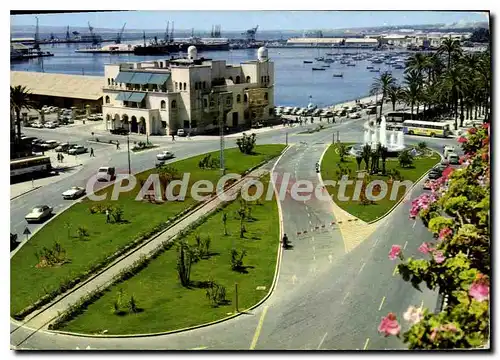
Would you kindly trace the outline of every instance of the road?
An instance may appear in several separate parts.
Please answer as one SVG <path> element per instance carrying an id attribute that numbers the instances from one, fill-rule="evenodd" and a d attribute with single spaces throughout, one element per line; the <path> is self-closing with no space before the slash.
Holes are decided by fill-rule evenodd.
<path id="1" fill-rule="evenodd" d="M 394 273 L 396 263 L 387 258 L 392 244 L 401 244 L 407 256 L 416 255 L 418 246 L 423 242 L 432 240 L 431 233 L 419 222 L 408 221 L 409 202 L 403 203 L 385 219 L 379 222 L 375 230 L 357 246 L 349 246 L 338 227 L 329 225 L 336 221 L 330 203 L 313 199 L 303 202 L 286 197 L 282 202 L 284 229 L 293 245 L 292 249 L 284 250 L 277 285 L 274 292 L 262 305 L 248 313 L 216 325 L 170 335 L 134 338 L 85 338 L 19 328 L 11 334 L 11 344 L 23 349 L 128 349 L 257 349 L 300 349 L 304 350 L 351 349 L 382 349 L 405 348 L 400 340 L 393 337 L 385 338 L 376 332 L 380 319 L 390 311 L 397 313 L 402 325 L 407 326 L 400 317 L 409 305 L 424 306 L 434 309 L 437 295 L 424 289 L 420 293 Z M 308 179 L 315 183 L 319 181 L 314 166 L 337 130 L 341 141 L 363 141 L 363 120 L 348 121 L 325 130 L 307 135 L 299 134 L 304 128 L 279 127 L 259 135 L 258 143 L 283 143 L 287 132 L 289 143 L 294 144 L 277 163 L 274 171 L 279 174 L 290 173 L 292 181 Z M 43 193 L 34 192 L 12 201 L 11 224 L 17 221 L 27 208 L 44 199 L 58 205 L 66 203 L 59 198 L 62 190 L 72 185 L 83 185 L 105 159 L 118 168 L 126 168 L 128 155 L 124 151 L 106 153 L 84 166 L 78 174 L 44 188 Z M 211 141 L 182 141 L 166 145 L 180 158 L 218 149 L 218 140 Z M 145 170 L 153 165 L 156 151 L 132 155 L 132 172 Z M 440 151 L 443 144 L 456 144 L 454 139 L 425 139 L 430 147 Z M 407 136 L 405 143 L 419 143 L 423 138 Z M 419 183 L 413 190 L 412 198 L 423 191 Z M 235 139 L 227 139 L 227 146 L 234 146 Z M 11 323 L 11 331 L 18 326 Z"/>

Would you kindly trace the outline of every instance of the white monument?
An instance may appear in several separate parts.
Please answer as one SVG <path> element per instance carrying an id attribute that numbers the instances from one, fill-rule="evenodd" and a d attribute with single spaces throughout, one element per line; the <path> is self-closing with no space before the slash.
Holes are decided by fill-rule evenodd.
<path id="1" fill-rule="evenodd" d="M 370 145 L 374 149 L 380 144 L 388 149 L 388 151 L 400 151 L 405 148 L 404 141 L 404 135 L 402 131 L 397 131 L 393 130 L 389 137 L 389 141 L 387 141 L 387 129 L 386 118 L 382 114 L 380 125 L 369 126 L 365 128 L 364 135 L 364 141 L 363 145 Z"/>

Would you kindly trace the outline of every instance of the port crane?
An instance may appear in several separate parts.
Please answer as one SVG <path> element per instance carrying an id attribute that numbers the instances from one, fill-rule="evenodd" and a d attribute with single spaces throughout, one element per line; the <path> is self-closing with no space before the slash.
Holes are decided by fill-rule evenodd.
<path id="1" fill-rule="evenodd" d="M 66 37 L 66 41 L 70 41 L 71 38 L 69 29 L 69 25 L 67 26 Z"/>
<path id="2" fill-rule="evenodd" d="M 246 35 L 246 41 L 249 43 L 254 43 L 256 40 L 256 35 L 259 25 L 258 25 L 254 28 L 252 28 L 248 30 L 244 33 L 242 33 L 242 35 Z"/>
<path id="3" fill-rule="evenodd" d="M 164 37 L 164 42 L 168 44 L 169 42 L 169 27 L 170 23 L 168 20 L 167 25 Z"/>
<path id="4" fill-rule="evenodd" d="M 36 19 L 36 27 L 35 31 L 34 42 L 33 49 L 36 50 L 40 50 L 40 48 L 39 41 L 40 43 L 39 34 L 39 20 L 37 16 Z"/>
<path id="5" fill-rule="evenodd" d="M 123 35 L 126 24 L 125 22 L 119 33 L 117 33 L 117 36 L 115 42 L 117 44 L 121 44 L 121 42 Z"/>
<path id="6" fill-rule="evenodd" d="M 98 45 L 100 42 L 96 34 L 94 33 L 93 28 L 90 24 L 90 22 L 88 22 L 88 26 L 90 34 L 92 41 L 92 45 Z"/>

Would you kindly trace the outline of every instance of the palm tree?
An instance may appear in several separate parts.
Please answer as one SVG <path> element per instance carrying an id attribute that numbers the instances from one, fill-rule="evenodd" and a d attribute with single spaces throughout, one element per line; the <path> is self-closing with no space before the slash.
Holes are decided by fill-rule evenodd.
<path id="1" fill-rule="evenodd" d="M 371 148 L 369 144 L 367 144 L 363 146 L 361 156 L 363 159 L 365 163 L 365 170 L 368 170 L 369 166 L 369 162 L 371 155 Z"/>
<path id="2" fill-rule="evenodd" d="M 438 50 L 438 54 L 441 54 L 446 53 L 447 55 L 447 68 L 450 69 L 452 56 L 453 55 L 457 53 L 461 53 L 462 52 L 460 44 L 460 42 L 449 37 L 443 40 L 441 45 Z"/>
<path id="3" fill-rule="evenodd" d="M 430 63 L 429 57 L 425 54 L 421 53 L 416 53 L 408 59 L 406 66 L 405 73 L 414 70 L 421 74 L 424 70 L 428 68 Z"/>
<path id="4" fill-rule="evenodd" d="M 402 90 L 400 87 L 394 84 L 393 84 L 389 87 L 388 94 L 387 94 L 392 104 L 393 110 L 394 111 L 395 111 L 396 103 L 402 100 L 403 91 Z"/>
<path id="5" fill-rule="evenodd" d="M 17 141 L 19 145 L 21 142 L 21 112 L 24 108 L 24 110 L 28 111 L 34 107 L 34 103 L 30 97 L 31 95 L 25 86 L 18 85 L 14 87 L 10 86 L 10 107 L 14 112 L 16 117 L 15 120 L 15 124 L 17 128 Z"/>
<path id="6" fill-rule="evenodd" d="M 442 75 L 444 69 L 444 65 L 440 54 L 435 53 L 437 54 L 435 54 L 429 58 L 429 64 L 430 68 L 431 80 L 432 83 L 436 83 L 438 78 Z"/>
<path id="7" fill-rule="evenodd" d="M 413 112 L 416 103 L 418 108 L 418 103 L 421 98 L 421 93 L 423 82 L 422 75 L 415 70 L 411 70 L 405 75 L 404 80 L 406 87 L 403 91 L 403 97 L 406 103 L 411 106 L 411 117 L 413 120 Z M 418 109 L 417 112 L 418 115 Z"/>
<path id="8" fill-rule="evenodd" d="M 392 76 L 392 74 L 388 72 L 383 72 L 379 77 L 374 78 L 374 81 L 371 86 L 370 94 L 377 94 L 381 92 L 382 94 L 381 104 L 380 111 L 380 118 L 382 115 L 382 110 L 384 102 L 390 87 L 395 81 L 395 80 Z"/>
<path id="9" fill-rule="evenodd" d="M 464 93 L 466 86 L 464 75 L 461 68 L 458 66 L 453 66 L 446 74 L 444 80 L 444 88 L 447 93 L 450 100 L 450 104 L 453 108 L 455 117 L 455 130 L 459 129 L 458 128 L 457 119 L 458 121 L 458 104 L 460 99 L 463 99 Z"/>
<path id="10" fill-rule="evenodd" d="M 387 147 L 383 146 L 381 146 L 379 150 L 381 159 L 382 159 L 382 174 L 385 175 L 386 175 L 386 160 L 388 156 L 388 151 Z"/>

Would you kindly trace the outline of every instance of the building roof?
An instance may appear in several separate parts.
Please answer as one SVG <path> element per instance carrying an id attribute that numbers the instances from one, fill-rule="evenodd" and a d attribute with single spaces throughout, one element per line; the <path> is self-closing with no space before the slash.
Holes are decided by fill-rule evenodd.
<path id="1" fill-rule="evenodd" d="M 376 39 L 368 38 L 292 38 L 287 40 L 287 43 L 307 43 L 330 44 L 334 44 L 341 43 L 344 39 L 346 43 L 372 43 L 374 44 L 378 42 Z"/>
<path id="2" fill-rule="evenodd" d="M 64 98 L 71 98 L 91 100 L 97 100 L 102 97 L 103 78 L 96 76 L 71 75 L 63 74 L 17 71 L 11 71 L 11 86 L 21 85 L 26 87 L 32 93 L 36 95 L 54 96 Z"/>

